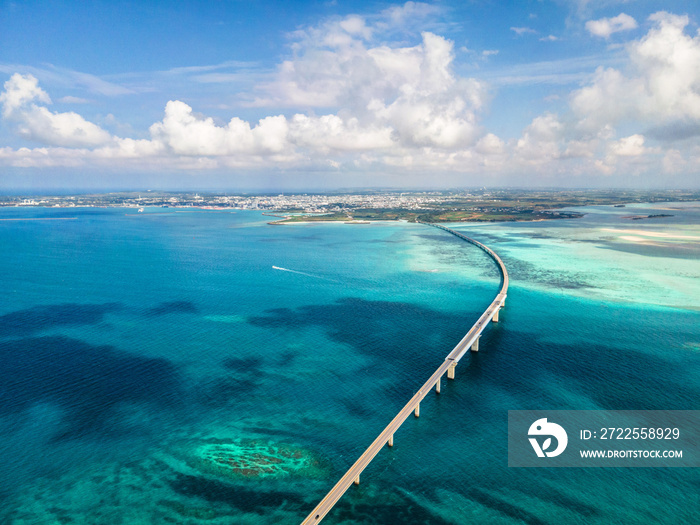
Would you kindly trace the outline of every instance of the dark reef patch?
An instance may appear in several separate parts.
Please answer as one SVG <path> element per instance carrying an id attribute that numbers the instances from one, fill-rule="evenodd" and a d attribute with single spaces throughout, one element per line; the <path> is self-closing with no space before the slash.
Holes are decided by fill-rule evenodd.
<path id="1" fill-rule="evenodd" d="M 700 251 L 697 244 L 684 243 L 666 244 L 662 246 L 656 246 L 652 244 L 632 244 L 612 242 L 602 243 L 599 248 L 648 257 L 672 258 L 686 260 L 694 253 L 700 259 Z"/>
<path id="2" fill-rule="evenodd" d="M 503 257 L 506 266 L 512 281 L 534 282 L 554 288 L 559 289 L 577 289 L 596 288 L 588 283 L 586 274 L 582 272 L 569 272 L 553 271 L 542 269 L 526 261 L 518 259 L 511 259 L 507 257 Z"/>
<path id="3" fill-rule="evenodd" d="M 223 367 L 229 370 L 242 373 L 257 372 L 263 364 L 263 361 L 261 357 L 254 356 L 250 357 L 238 358 L 233 357 L 227 358 L 223 361 Z"/>
<path id="4" fill-rule="evenodd" d="M 295 359 L 299 356 L 298 352 L 289 351 L 285 351 L 278 356 L 277 361 L 280 365 L 291 365 Z"/>
<path id="5" fill-rule="evenodd" d="M 341 401 L 351 415 L 359 417 L 367 417 L 373 415 L 373 411 L 368 408 L 367 404 L 353 399 L 343 399 Z"/>
<path id="6" fill-rule="evenodd" d="M 194 314 L 198 313 L 198 309 L 195 304 L 190 301 L 180 300 L 182 301 L 176 301 L 164 302 L 148 310 L 148 313 L 153 316 L 165 315 L 170 314 L 187 313 Z"/>
<path id="7" fill-rule="evenodd" d="M 505 331 L 499 326 L 486 332 L 485 348 L 496 346 L 499 352 L 481 352 L 470 359 L 470 365 L 458 371 L 467 377 L 469 385 L 480 391 L 493 385 L 508 385 L 508 393 L 513 397 L 514 405 L 552 409 L 582 408 L 570 404 L 566 397 L 552 398 L 552 391 L 567 397 L 571 393 L 584 399 L 588 399 L 598 408 L 612 410 L 682 410 L 696 405 L 700 395 L 700 389 L 694 379 L 700 376 L 700 364 L 693 354 L 678 347 L 673 338 L 683 341 L 694 337 L 692 328 L 686 333 L 659 331 L 654 337 L 635 338 L 636 324 L 644 321 L 635 319 L 630 310 L 628 318 L 606 317 L 602 315 L 597 319 L 589 316 L 589 325 L 581 334 L 609 332 L 615 339 L 607 345 L 599 343 L 583 344 L 578 340 L 569 344 L 549 341 L 546 335 L 534 334 L 511 325 Z M 686 315 L 689 327 L 698 315 L 694 313 L 682 314 L 675 311 L 662 314 L 671 318 Z M 522 307 L 515 298 L 504 310 L 504 322 L 508 322 L 508 309 Z M 657 354 L 638 350 L 641 345 L 664 349 Z M 471 408 L 476 415 L 481 411 L 481 405 L 477 403 Z M 614 334 L 629 330 L 622 341 Z M 652 370 L 654 380 L 647 379 Z M 490 366 L 482 366 L 487 361 Z"/>
<path id="8" fill-rule="evenodd" d="M 678 376 L 679 364 L 673 360 L 624 348 L 612 348 L 600 345 L 592 345 L 587 348 L 585 353 L 574 347 L 570 348 L 570 366 L 563 366 L 554 359 L 543 357 L 543 364 L 553 373 L 563 377 L 568 384 L 579 384 L 582 392 L 586 392 L 600 406 L 609 410 L 621 410 L 686 409 L 700 399 L 700 389 L 690 382 L 679 380 Z M 694 370 L 697 375 L 699 367 L 697 362 L 693 363 L 683 363 L 684 373 Z M 654 370 L 654 381 L 647 381 L 640 379 L 647 377 L 650 370 Z"/>
<path id="9" fill-rule="evenodd" d="M 282 429 L 267 427 L 249 426 L 251 427 L 245 427 L 241 430 L 248 432 L 259 434 L 267 437 L 272 436 L 308 440 L 308 433 L 291 431 L 286 429 Z"/>
<path id="10" fill-rule="evenodd" d="M 372 239 L 368 241 L 365 242 L 368 244 L 402 244 L 405 242 L 401 240 L 383 239 Z"/>
<path id="11" fill-rule="evenodd" d="M 242 379 L 231 377 L 219 377 L 198 386 L 196 390 L 197 394 L 197 401 L 202 404 L 211 407 L 228 407 L 233 405 L 240 401 L 241 397 L 249 396 L 255 392 L 258 387 L 258 383 L 251 379 Z"/>
<path id="12" fill-rule="evenodd" d="M 226 503 L 244 512 L 261 512 L 263 508 L 272 506 L 278 507 L 285 503 L 301 506 L 304 502 L 301 496 L 292 492 L 274 491 L 264 492 L 246 489 L 241 487 L 219 481 L 198 476 L 180 474 L 170 483 L 173 490 L 184 496 L 195 497 L 214 503 Z"/>
<path id="13" fill-rule="evenodd" d="M 523 487 L 523 492 L 528 493 L 531 497 L 540 499 L 556 505 L 566 510 L 573 511 L 587 518 L 592 518 L 600 515 L 599 509 L 580 500 L 566 494 L 560 490 L 553 486 L 548 486 L 546 490 L 542 490 L 541 486 L 536 485 L 531 487 Z"/>
<path id="14" fill-rule="evenodd" d="M 52 305 L 42 305 L 9 313 L 0 317 L 0 337 L 21 337 L 30 335 L 40 331 L 63 326 L 81 326 L 92 325 L 103 322 L 105 314 L 119 310 L 123 307 L 117 303 L 91 304 L 64 303 Z"/>
<path id="15" fill-rule="evenodd" d="M 369 489 L 350 490 L 339 502 L 332 511 L 333 522 L 342 523 L 374 524 L 378 525 L 391 524 L 418 525 L 448 525 L 452 523 L 432 513 L 397 490 L 380 491 L 369 486 Z"/>
<path id="16" fill-rule="evenodd" d="M 467 312 L 461 315 L 443 312 L 404 302 L 373 301 L 356 298 L 343 298 L 332 304 L 302 306 L 296 309 L 275 309 L 267 311 L 267 315 L 248 318 L 251 324 L 264 328 L 301 328 L 309 326 L 323 326 L 331 339 L 352 346 L 360 353 L 376 357 L 388 362 L 394 359 L 402 359 L 409 367 L 413 363 L 422 368 L 432 355 L 442 355 L 461 338 L 481 311 Z"/>
<path id="17" fill-rule="evenodd" d="M 508 237 L 516 237 L 534 239 L 554 239 L 557 237 L 539 232 L 510 232 Z"/>
<path id="18" fill-rule="evenodd" d="M 475 487 L 468 490 L 468 497 L 473 500 L 484 506 L 492 509 L 511 518 L 521 521 L 530 525 L 546 525 L 548 522 L 542 520 L 535 515 L 522 508 L 504 501 L 501 499 Z"/>
<path id="19" fill-rule="evenodd" d="M 452 244 L 463 243 L 464 241 L 460 239 L 453 235 L 446 235 L 437 233 L 439 234 L 422 234 L 416 235 L 420 238 L 433 241 Z"/>
<path id="20" fill-rule="evenodd" d="M 162 405 L 172 405 L 177 402 L 180 385 L 176 368 L 169 361 L 132 355 L 109 346 L 94 346 L 81 341 L 65 337 L 39 337 L 0 343 L 0 361 L 4 364 L 0 369 L 0 414 L 20 412 L 37 402 L 56 402 L 66 412 L 65 421 L 66 427 L 60 437 L 74 437 L 100 430 L 118 404 L 125 402 L 150 402 Z"/>

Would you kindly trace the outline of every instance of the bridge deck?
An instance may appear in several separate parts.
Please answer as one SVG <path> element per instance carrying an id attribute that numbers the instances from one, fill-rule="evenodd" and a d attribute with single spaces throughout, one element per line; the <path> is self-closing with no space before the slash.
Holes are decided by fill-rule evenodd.
<path id="1" fill-rule="evenodd" d="M 449 368 L 455 365 L 471 347 L 504 303 L 508 286 L 508 274 L 505 266 L 498 255 L 486 246 L 447 227 L 431 224 L 477 246 L 489 254 L 499 267 L 502 277 L 502 286 L 498 295 L 463 338 L 447 356 L 444 361 L 411 399 L 372 443 L 302 523 L 304 525 L 319 523 L 332 508 L 377 454 L 389 441 L 402 424 L 416 409 L 427 393 L 431 391 Z"/>

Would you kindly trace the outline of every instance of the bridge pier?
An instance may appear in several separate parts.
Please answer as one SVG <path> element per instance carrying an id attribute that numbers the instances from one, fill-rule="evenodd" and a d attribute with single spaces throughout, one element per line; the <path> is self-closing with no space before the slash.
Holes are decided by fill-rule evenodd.
<path id="1" fill-rule="evenodd" d="M 448 369 L 447 371 L 447 375 L 448 379 L 453 380 L 455 379 L 455 375 L 456 363 L 453 363 Z"/>
<path id="2" fill-rule="evenodd" d="M 436 387 L 436 393 L 440 392 L 442 377 L 446 369 L 448 380 L 454 380 L 457 363 L 470 349 L 474 352 L 478 352 L 479 340 L 481 333 L 488 321 L 484 322 L 480 319 L 446 358 L 448 362 L 446 368 L 444 361 L 440 366 L 437 380 L 432 376 L 405 406 L 394 419 L 376 439 L 351 468 L 338 482 L 302 523 L 302 525 L 317 525 L 337 502 L 352 484 L 359 485 L 361 475 L 364 469 L 380 451 L 386 443 L 389 447 L 393 447 L 394 434 L 400 426 L 410 415 L 410 407 L 413 406 L 416 419 L 420 416 L 420 402 L 432 387 L 431 380 Z M 497 254 L 479 242 L 469 238 L 462 234 L 440 225 L 430 224 L 475 245 L 485 251 L 499 267 L 503 279 L 500 292 L 483 315 L 490 320 L 498 322 L 500 309 L 505 306 L 505 298 L 509 283 L 508 274 L 504 264 Z M 466 340 L 472 340 L 471 348 L 466 346 Z M 474 333 L 478 334 L 475 338 Z"/>
<path id="3" fill-rule="evenodd" d="M 481 336 L 479 335 L 474 342 L 471 348 L 471 351 L 474 352 L 478 352 L 479 348 L 479 340 Z"/>

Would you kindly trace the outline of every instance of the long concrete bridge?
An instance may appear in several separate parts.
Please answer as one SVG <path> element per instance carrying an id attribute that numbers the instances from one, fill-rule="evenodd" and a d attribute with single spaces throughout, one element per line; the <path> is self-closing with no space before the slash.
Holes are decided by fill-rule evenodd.
<path id="1" fill-rule="evenodd" d="M 391 448 L 394 444 L 394 434 L 406 419 L 413 413 L 415 417 L 419 417 L 421 400 L 434 388 L 439 394 L 443 375 L 447 374 L 447 379 L 454 379 L 456 366 L 468 350 L 478 351 L 480 336 L 490 321 L 498 322 L 500 309 L 504 306 L 509 282 L 507 270 L 499 256 L 485 245 L 456 231 L 441 225 L 425 223 L 441 229 L 477 246 L 488 254 L 498 265 L 502 277 L 501 288 L 494 300 L 462 339 L 447 356 L 444 361 L 381 433 L 301 524 L 305 525 L 319 523 L 338 501 L 351 485 L 360 483 L 360 475 L 382 448 L 387 445 Z"/>

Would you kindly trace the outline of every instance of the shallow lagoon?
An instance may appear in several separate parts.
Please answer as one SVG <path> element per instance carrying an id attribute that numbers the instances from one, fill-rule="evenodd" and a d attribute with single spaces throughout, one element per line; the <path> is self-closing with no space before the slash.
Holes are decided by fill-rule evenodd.
<path id="1" fill-rule="evenodd" d="M 260 213 L 161 209 L 2 209 L 0 219 L 63 219 L 0 221 L 0 240 L 7 249 L 1 261 L 0 346 L 4 364 L 0 405 L 0 521 L 11 523 L 299 523 L 444 358 L 498 291 L 498 270 L 480 250 L 434 228 L 404 223 L 267 225 Z M 525 223 L 451 225 L 495 249 L 510 270 L 511 286 L 501 322 L 487 329 L 479 354 L 461 362 L 456 381 L 443 384 L 443 395 L 427 398 L 418 420 L 408 420 L 396 436 L 396 446 L 381 453 L 325 521 L 329 523 L 610 523 L 690 523 L 699 504 L 700 477 L 695 469 L 508 469 L 506 447 L 507 409 L 698 409 L 700 394 L 700 209 L 696 202 L 623 207 L 591 207 L 583 219 Z M 261 474 L 271 463 L 282 466 L 276 475 L 256 475 L 256 468 L 227 475 L 219 467 L 236 456 L 259 457 Z M 203 465 L 195 452 L 215 445 L 228 447 L 217 467 Z M 674 217 L 634 220 L 624 217 L 662 213 Z"/>

